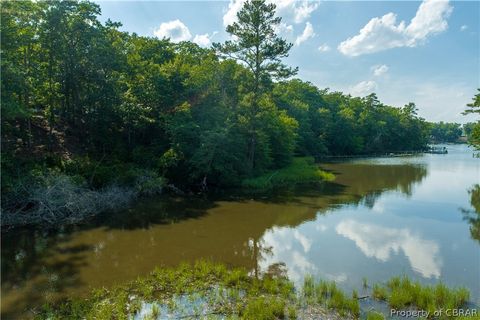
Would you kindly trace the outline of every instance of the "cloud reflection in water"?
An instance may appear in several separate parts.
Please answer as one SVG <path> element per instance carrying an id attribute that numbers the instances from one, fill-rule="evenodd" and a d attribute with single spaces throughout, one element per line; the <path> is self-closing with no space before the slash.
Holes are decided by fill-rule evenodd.
<path id="1" fill-rule="evenodd" d="M 426 278 L 440 277 L 442 264 L 439 255 L 439 246 L 435 241 L 423 239 L 417 235 L 413 234 L 409 229 L 390 228 L 370 223 L 361 223 L 351 219 L 347 219 L 339 223 L 336 227 L 336 232 L 341 235 L 355 242 L 356 246 L 368 257 L 374 257 L 380 261 L 385 262 L 389 260 L 392 252 L 396 254 L 402 251 L 408 259 L 412 268 Z"/>

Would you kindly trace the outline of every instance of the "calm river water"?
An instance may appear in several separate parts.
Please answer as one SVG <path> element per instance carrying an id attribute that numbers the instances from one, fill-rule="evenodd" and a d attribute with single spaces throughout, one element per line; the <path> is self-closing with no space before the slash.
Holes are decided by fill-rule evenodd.
<path id="1" fill-rule="evenodd" d="M 28 315 L 31 309 L 49 301 L 86 294 L 90 289 L 124 282 L 149 273 L 156 266 L 177 264 L 202 258 L 223 262 L 229 265 L 243 266 L 256 273 L 285 271 L 293 281 L 300 282 L 305 274 L 312 274 L 322 278 L 336 280 L 344 289 L 361 288 L 363 276 L 371 283 L 384 281 L 392 276 L 405 274 L 424 283 L 435 283 L 441 280 L 449 286 L 465 286 L 471 290 L 473 301 L 478 304 L 480 299 L 480 197 L 472 196 L 471 190 L 480 182 L 480 159 L 472 158 L 472 150 L 463 145 L 451 145 L 447 155 L 428 154 L 411 157 L 360 159 L 336 163 L 322 163 L 322 167 L 335 173 L 337 177 L 334 182 L 268 197 L 250 198 L 227 197 L 220 200 L 194 199 L 151 199 L 123 212 L 99 218 L 88 226 L 66 228 L 60 231 L 18 230 L 2 234 L 1 266 L 2 270 L 1 298 L 2 319 Z"/>

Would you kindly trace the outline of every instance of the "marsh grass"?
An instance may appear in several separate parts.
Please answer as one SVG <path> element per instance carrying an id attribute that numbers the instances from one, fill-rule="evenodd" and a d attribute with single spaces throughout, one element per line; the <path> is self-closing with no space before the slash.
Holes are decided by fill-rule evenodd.
<path id="1" fill-rule="evenodd" d="M 435 285 L 429 286 L 425 286 L 417 282 L 412 281 L 406 276 L 401 277 L 393 277 L 384 285 L 374 284 L 372 291 L 372 295 L 374 299 L 386 301 L 391 308 L 399 310 L 406 309 L 415 309 L 428 311 L 432 315 L 436 310 L 447 309 L 459 309 L 465 306 L 471 296 L 467 289 L 462 287 L 458 288 L 449 288 L 441 282 Z"/>
<path id="2" fill-rule="evenodd" d="M 379 300 L 387 300 L 388 294 L 387 289 L 384 287 L 378 284 L 374 284 L 373 286 L 372 293 L 373 298 Z"/>
<path id="3" fill-rule="evenodd" d="M 414 282 L 405 276 L 400 277 L 394 277 L 387 282 L 388 293 L 387 300 L 390 306 L 398 309 L 413 306 L 426 311 L 433 311 L 442 308 L 460 308 L 466 304 L 470 297 L 468 289 L 462 288 L 449 288 L 442 283 L 441 282 L 433 286 L 423 286 L 418 282 Z"/>
<path id="4" fill-rule="evenodd" d="M 295 157 L 291 164 L 278 170 L 268 172 L 260 176 L 243 180 L 242 187 L 254 191 L 267 191 L 275 188 L 293 186 L 299 184 L 314 183 L 324 181 L 331 181 L 335 178 L 333 174 L 320 169 L 312 157 Z"/>
<path id="5" fill-rule="evenodd" d="M 87 299 L 75 299 L 52 305 L 46 305 L 36 318 L 41 319 L 158 319 L 167 317 L 180 318 L 272 319 L 283 319 L 312 318 L 312 310 L 314 310 L 313 318 L 348 319 L 384 319 L 382 314 L 371 310 L 366 313 L 361 313 L 358 292 L 354 290 L 351 295 L 346 294 L 332 281 L 315 280 L 312 276 L 305 276 L 303 285 L 297 291 L 291 281 L 283 277 L 266 276 L 259 278 L 250 277 L 246 270 L 238 268 L 228 268 L 221 264 L 200 261 L 192 265 L 182 264 L 175 268 L 157 268 L 150 275 L 124 285 L 106 289 L 94 290 Z M 405 277 L 393 277 L 385 285 L 373 284 L 372 289 L 372 298 L 386 302 L 394 309 L 420 309 L 428 311 L 451 308 L 463 308 L 468 301 L 470 292 L 463 288 L 450 289 L 441 283 L 434 286 L 424 286 Z M 464 317 L 460 319 L 477 319 L 474 317 Z"/>
<path id="6" fill-rule="evenodd" d="M 238 268 L 228 269 L 223 265 L 200 261 L 193 265 L 183 264 L 175 268 L 157 268 L 148 277 L 140 278 L 128 284 L 108 289 L 95 290 L 86 300 L 71 300 L 55 305 L 46 305 L 37 318 L 44 319 L 127 319 L 137 315 L 145 302 L 153 304 L 145 316 L 149 319 L 159 318 L 163 309 L 178 317 L 206 317 L 210 315 L 220 315 L 238 317 L 245 319 L 259 319 L 294 318 L 296 299 L 294 285 L 284 277 L 266 277 L 258 279 L 249 276 L 246 270 Z M 159 302 L 165 306 L 161 311 L 155 303 Z"/>
<path id="7" fill-rule="evenodd" d="M 342 316 L 349 316 L 358 317 L 360 313 L 360 307 L 358 301 L 358 294 L 354 291 L 351 297 L 347 296 L 344 292 L 337 287 L 336 283 L 332 281 L 330 282 L 321 280 L 316 282 L 312 276 L 305 276 L 301 297 L 306 304 L 319 304 L 337 312 Z"/>

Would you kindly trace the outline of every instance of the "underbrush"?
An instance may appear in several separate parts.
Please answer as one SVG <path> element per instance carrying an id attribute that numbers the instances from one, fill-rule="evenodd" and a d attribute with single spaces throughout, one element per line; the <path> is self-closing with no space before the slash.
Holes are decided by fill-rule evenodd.
<path id="1" fill-rule="evenodd" d="M 56 225 L 77 223 L 89 217 L 105 211 L 114 211 L 124 209 L 135 199 L 140 196 L 149 196 L 161 193 L 166 183 L 163 177 L 159 176 L 155 171 L 138 168 L 132 165 L 122 165 L 115 167 L 90 162 L 84 159 L 80 159 L 73 161 L 68 161 L 52 168 L 46 168 L 35 166 L 25 168 L 25 172 L 19 173 L 17 179 L 10 179 L 10 183 L 7 189 L 2 190 L 2 226 L 12 226 L 37 224 Z"/>

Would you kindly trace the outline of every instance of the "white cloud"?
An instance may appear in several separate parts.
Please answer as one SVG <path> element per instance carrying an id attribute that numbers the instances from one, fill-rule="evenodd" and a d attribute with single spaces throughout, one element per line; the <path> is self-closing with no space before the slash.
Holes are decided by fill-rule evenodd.
<path id="1" fill-rule="evenodd" d="M 324 52 L 330 51 L 331 48 L 326 44 L 323 44 L 319 46 L 318 49 L 319 51 Z"/>
<path id="2" fill-rule="evenodd" d="M 388 66 L 383 64 L 384 65 L 377 65 L 373 67 L 372 68 L 373 74 L 376 76 L 380 76 L 388 72 L 389 69 Z"/>
<path id="3" fill-rule="evenodd" d="M 301 233 L 301 231 L 285 227 L 273 227 L 265 232 L 260 241 L 263 248 L 270 248 L 269 254 L 262 255 L 262 259 L 259 259 L 258 263 L 261 270 L 266 271 L 272 265 L 276 263 L 283 262 L 287 263 L 287 274 L 289 278 L 296 283 L 300 283 L 302 280 L 305 274 L 314 274 L 317 268 L 313 262 L 309 260 L 307 253 L 311 248 L 312 244 L 311 240 Z"/>
<path id="4" fill-rule="evenodd" d="M 205 34 L 197 35 L 196 34 L 192 41 L 200 46 L 206 47 L 210 45 L 211 43 L 211 38 L 219 32 L 214 31 L 211 35 L 207 33 Z"/>
<path id="5" fill-rule="evenodd" d="M 363 96 L 367 95 L 371 93 L 375 90 L 377 89 L 377 83 L 374 81 L 361 81 L 349 89 L 350 93 L 354 96 Z"/>
<path id="6" fill-rule="evenodd" d="M 318 8 L 319 3 L 310 1 L 282 0 L 267 0 L 267 2 L 276 4 L 276 10 L 277 16 L 281 16 L 290 20 L 297 24 L 305 21 L 311 16 L 312 12 Z M 230 25 L 237 20 L 236 15 L 241 9 L 246 0 L 230 0 L 228 7 L 223 17 L 223 22 L 224 26 Z"/>
<path id="7" fill-rule="evenodd" d="M 405 229 L 389 228 L 374 224 L 362 223 L 349 219 L 339 223 L 336 228 L 337 233 L 355 242 L 356 246 L 368 257 L 374 257 L 379 260 L 385 262 L 389 260 L 392 252 L 396 254 L 402 251 L 408 259 L 412 268 L 423 276 L 429 278 L 434 277 L 438 278 L 441 273 L 441 261 L 439 257 L 439 247 L 437 243 L 431 240 L 425 240 Z"/>
<path id="8" fill-rule="evenodd" d="M 211 43 L 210 38 L 208 33 L 201 35 L 195 35 L 193 42 L 201 46 L 207 46 Z"/>
<path id="9" fill-rule="evenodd" d="M 159 28 L 154 31 L 154 35 L 159 38 L 169 38 L 173 42 L 177 42 L 186 41 L 191 39 L 191 34 L 189 30 L 184 23 L 177 19 L 172 21 L 166 22 L 161 24 Z"/>
<path id="10" fill-rule="evenodd" d="M 309 252 L 312 244 L 312 241 L 305 236 L 296 229 L 294 232 L 294 238 L 298 240 L 301 244 L 303 248 L 305 253 Z"/>
<path id="11" fill-rule="evenodd" d="M 419 7 L 415 16 L 408 25 L 403 21 L 397 24 L 396 19 L 396 14 L 392 13 L 388 13 L 381 17 L 376 17 L 372 19 L 360 30 L 359 34 L 344 41 L 339 44 L 338 50 L 345 55 L 351 56 L 355 56 L 372 53 L 392 48 L 401 47 L 414 47 L 426 41 L 428 36 L 445 31 L 449 27 L 446 20 L 450 15 L 453 9 L 449 4 L 448 0 L 424 0 Z"/>
<path id="12" fill-rule="evenodd" d="M 462 31 L 464 31 L 468 29 L 468 26 L 466 25 L 462 25 L 460 29 Z"/>
<path id="13" fill-rule="evenodd" d="M 304 30 L 302 34 L 297 37 L 295 41 L 295 45 L 298 46 L 302 43 L 315 35 L 312 24 L 309 22 L 307 22 Z"/>
<path id="14" fill-rule="evenodd" d="M 223 23 L 225 27 L 234 23 L 237 19 L 236 15 L 240 10 L 245 2 L 245 0 L 230 0 L 228 7 L 223 17 Z"/>
<path id="15" fill-rule="evenodd" d="M 291 24 L 287 24 L 282 22 L 283 23 L 281 23 L 275 27 L 275 32 L 281 34 L 289 34 L 293 32 L 293 27 Z"/>
<path id="16" fill-rule="evenodd" d="M 308 19 L 313 11 L 315 11 L 318 7 L 318 3 L 311 3 L 307 1 L 303 1 L 299 6 L 294 7 L 294 20 L 296 23 L 300 23 Z"/>
<path id="17" fill-rule="evenodd" d="M 479 120 L 473 115 L 465 116 L 461 114 L 465 109 L 465 105 L 470 102 L 475 90 L 473 86 L 462 83 L 446 82 L 448 83 L 423 82 L 413 81 L 409 79 L 405 79 L 398 82 L 398 88 L 393 88 L 396 84 L 385 89 L 394 91 L 385 93 L 398 105 L 403 105 L 413 100 L 419 108 L 419 115 L 430 121 L 448 121 L 462 123 Z M 409 92 L 408 102 L 405 96 L 405 92 Z M 399 89 L 403 87 L 403 90 Z"/>

